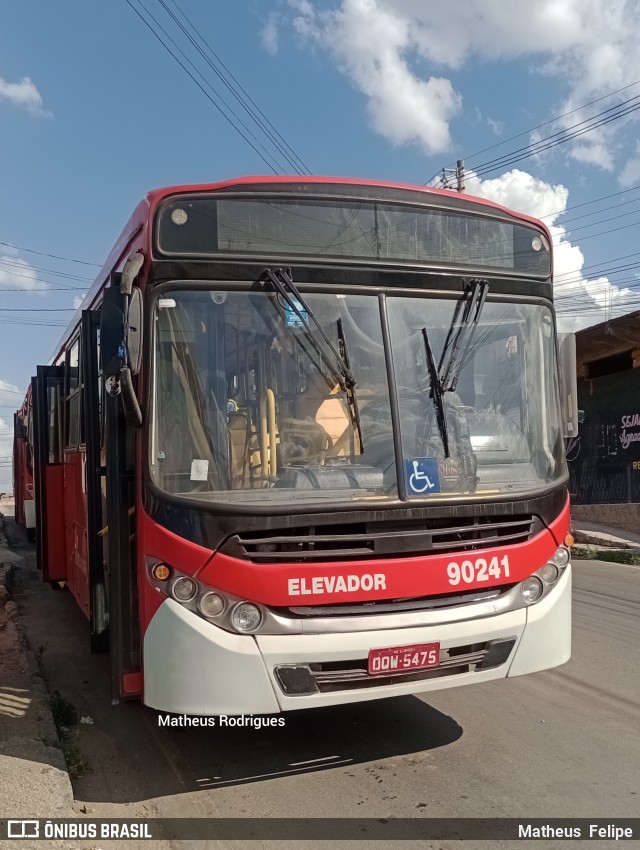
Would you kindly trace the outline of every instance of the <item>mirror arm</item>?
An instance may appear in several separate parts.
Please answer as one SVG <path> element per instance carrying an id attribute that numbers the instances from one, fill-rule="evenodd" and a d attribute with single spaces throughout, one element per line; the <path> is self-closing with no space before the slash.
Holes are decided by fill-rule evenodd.
<path id="1" fill-rule="evenodd" d="M 131 294 L 134 280 L 140 271 L 144 262 L 144 255 L 139 252 L 135 252 L 128 257 L 126 261 L 121 275 L 120 284 L 120 290 L 123 295 L 131 296 Z"/>
<path id="2" fill-rule="evenodd" d="M 120 376 L 120 384 L 122 392 L 125 417 L 128 425 L 135 428 L 141 427 L 142 423 L 142 413 L 133 386 L 130 369 L 127 367 L 123 367 Z"/>

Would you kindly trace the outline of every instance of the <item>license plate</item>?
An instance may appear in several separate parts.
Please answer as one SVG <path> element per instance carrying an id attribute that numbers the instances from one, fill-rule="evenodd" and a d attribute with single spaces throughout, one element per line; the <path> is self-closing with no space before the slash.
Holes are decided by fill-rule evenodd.
<path id="1" fill-rule="evenodd" d="M 368 657 L 368 675 L 391 674 L 440 666 L 440 642 L 431 643 L 370 650 Z"/>

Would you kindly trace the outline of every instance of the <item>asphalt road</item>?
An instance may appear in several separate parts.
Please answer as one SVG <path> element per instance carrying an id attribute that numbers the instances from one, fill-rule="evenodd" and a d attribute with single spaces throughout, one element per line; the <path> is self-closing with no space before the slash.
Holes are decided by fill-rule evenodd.
<path id="1" fill-rule="evenodd" d="M 134 702 L 110 706 L 107 657 L 89 655 L 87 625 L 69 592 L 55 592 L 39 582 L 32 548 L 20 530 L 7 521 L 8 536 L 26 557 L 17 579 L 16 592 L 30 643 L 38 655 L 51 692 L 57 691 L 94 723 L 78 726 L 78 743 L 90 770 L 73 782 L 77 811 L 99 817 L 495 817 L 637 817 L 640 813 L 640 681 L 638 659 L 640 603 L 640 568 L 595 561 L 575 561 L 573 659 L 560 669 L 521 678 L 374 703 L 287 714 L 284 729 L 159 729 L 156 713 Z M 432 848 L 509 846 L 481 842 L 460 844 L 438 841 L 419 845 Z M 516 846 L 557 847 L 557 842 L 521 842 Z M 592 847 L 633 846 L 601 841 L 587 844 Z M 210 847 L 239 847 L 245 844 L 207 842 Z M 329 847 L 328 843 L 305 842 L 304 846 Z M 375 844 L 364 841 L 352 846 L 364 849 Z"/>

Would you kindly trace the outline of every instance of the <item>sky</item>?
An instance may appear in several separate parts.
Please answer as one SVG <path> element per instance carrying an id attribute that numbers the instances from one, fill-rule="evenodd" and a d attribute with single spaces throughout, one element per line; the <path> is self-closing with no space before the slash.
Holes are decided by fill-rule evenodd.
<path id="1" fill-rule="evenodd" d="M 32 1 L 5 5 L 0 14 L 0 492 L 9 490 L 13 414 L 37 364 L 49 362 L 60 336 L 138 201 L 151 189 L 172 184 L 213 182 L 235 176 L 277 173 L 307 173 L 441 185 L 442 169 L 464 160 L 466 191 L 543 219 L 553 232 L 555 248 L 555 294 L 560 330 L 576 330 L 640 308 L 640 50 L 640 18 L 635 0 L 459 0 L 453 4 L 408 0 L 249 0 L 233 3 L 206 3 L 201 0 L 112 0 L 106 3 Z"/>

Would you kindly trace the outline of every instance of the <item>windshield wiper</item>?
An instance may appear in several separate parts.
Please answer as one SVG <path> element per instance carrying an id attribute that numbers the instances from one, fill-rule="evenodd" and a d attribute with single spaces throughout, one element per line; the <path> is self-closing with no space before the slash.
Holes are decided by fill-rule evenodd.
<path id="1" fill-rule="evenodd" d="M 453 319 L 447 336 L 438 368 L 438 373 L 442 392 L 455 391 L 466 355 L 476 331 L 489 288 L 488 280 L 474 279 L 467 284 L 464 297 L 456 306 Z"/>
<path id="2" fill-rule="evenodd" d="M 444 390 L 430 343 L 426 327 L 422 327 L 422 332 L 430 378 L 430 382 L 431 386 L 430 395 L 433 400 L 436 407 L 436 416 L 446 459 L 450 456 L 447 427 L 443 399 Z"/>
<path id="3" fill-rule="evenodd" d="M 279 269 L 273 270 L 266 268 L 261 277 L 268 279 L 298 318 L 309 342 L 315 350 L 334 381 L 346 395 L 348 411 L 352 426 L 357 432 L 361 455 L 364 451 L 359 410 L 355 392 L 356 380 L 351 372 L 348 351 L 341 320 L 338 320 L 338 330 L 340 353 L 335 347 L 311 309 L 293 282 L 290 269 Z M 309 320 L 313 322 L 317 333 L 314 332 Z"/>

